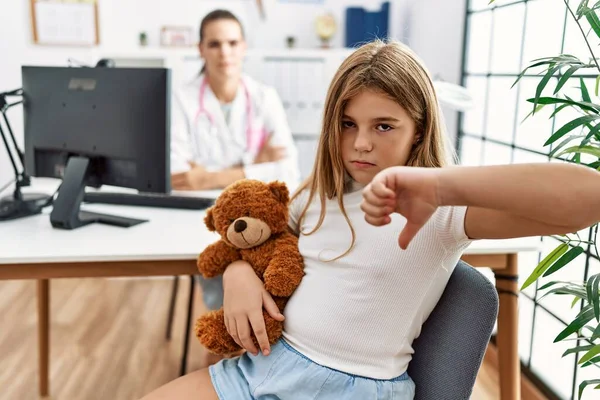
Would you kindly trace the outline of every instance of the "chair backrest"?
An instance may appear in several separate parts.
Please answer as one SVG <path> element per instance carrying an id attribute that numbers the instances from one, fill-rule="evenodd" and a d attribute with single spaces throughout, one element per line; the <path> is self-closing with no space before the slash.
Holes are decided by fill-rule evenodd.
<path id="1" fill-rule="evenodd" d="M 416 384 L 415 400 L 451 399 L 456 400 L 470 398 L 481 363 L 491 336 L 498 312 L 498 296 L 494 286 L 482 273 L 460 260 L 452 274 L 441 298 L 423 326 L 420 335 L 413 343 L 414 353 L 407 372 Z"/>

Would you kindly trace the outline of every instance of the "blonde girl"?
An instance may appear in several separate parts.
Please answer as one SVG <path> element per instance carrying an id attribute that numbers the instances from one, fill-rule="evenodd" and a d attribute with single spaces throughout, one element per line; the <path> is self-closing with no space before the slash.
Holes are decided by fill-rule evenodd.
<path id="1" fill-rule="evenodd" d="M 219 399 L 223 400 L 268 399 L 413 399 L 416 387 L 406 372 L 413 352 L 412 343 L 440 297 L 461 254 L 473 239 L 518 237 L 568 233 L 588 227 L 600 219 L 600 173 L 585 167 L 557 163 L 475 167 L 449 166 L 438 102 L 429 74 L 415 54 L 401 43 L 376 41 L 360 47 L 342 63 L 329 88 L 317 156 L 311 176 L 291 200 L 289 229 L 299 236 L 299 246 L 305 262 L 305 276 L 285 308 L 283 317 L 248 264 L 238 263 L 229 266 L 224 275 L 224 305 L 228 331 L 247 352 L 171 382 L 149 395 L 146 399 Z M 283 338 L 270 347 L 264 333 L 263 306 L 273 317 L 284 318 Z M 252 344 L 252 334 L 257 336 L 261 352 Z"/>

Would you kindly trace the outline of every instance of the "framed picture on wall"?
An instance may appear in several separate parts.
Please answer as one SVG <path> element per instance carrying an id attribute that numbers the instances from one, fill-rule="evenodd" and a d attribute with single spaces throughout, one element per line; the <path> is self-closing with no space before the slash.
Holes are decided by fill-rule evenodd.
<path id="1" fill-rule="evenodd" d="M 81 46 L 93 46 L 99 44 L 98 0 L 30 0 L 31 22 L 34 43 L 42 45 Z"/>
<path id="2" fill-rule="evenodd" d="M 161 46 L 172 47 L 189 47 L 194 45 L 194 32 L 192 27 L 186 26 L 164 26 L 161 28 L 160 39 Z"/>

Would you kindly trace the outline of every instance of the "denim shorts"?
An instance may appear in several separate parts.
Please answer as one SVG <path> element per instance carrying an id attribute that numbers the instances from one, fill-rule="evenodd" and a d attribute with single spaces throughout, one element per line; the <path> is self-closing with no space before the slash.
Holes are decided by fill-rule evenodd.
<path id="1" fill-rule="evenodd" d="M 406 372 L 400 376 L 389 380 L 379 380 L 349 374 L 320 365 L 312 361 L 291 347 L 286 341 L 282 339 L 271 347 L 271 354 L 265 357 L 261 354 L 254 356 L 248 353 L 236 358 L 222 360 L 209 368 L 211 379 L 220 400 L 317 400 L 363 400 L 368 399 L 413 400 L 415 391 L 415 384 Z"/>

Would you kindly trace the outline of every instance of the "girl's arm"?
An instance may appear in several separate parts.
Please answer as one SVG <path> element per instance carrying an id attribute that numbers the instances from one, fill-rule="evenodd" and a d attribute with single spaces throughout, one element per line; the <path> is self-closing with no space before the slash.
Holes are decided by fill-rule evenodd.
<path id="1" fill-rule="evenodd" d="M 389 214 L 396 212 L 404 216 L 408 221 L 399 238 L 399 245 L 404 249 L 439 206 L 468 206 L 465 221 L 465 232 L 472 239 L 492 239 L 572 233 L 590 226 L 600 220 L 600 173 L 590 168 L 566 163 L 545 163 L 541 164 L 523 164 L 471 167 L 462 166 L 441 168 L 393 167 L 380 172 L 364 190 L 362 209 L 368 222 L 377 226 L 388 224 L 391 220 Z"/>
<path id="2" fill-rule="evenodd" d="M 544 164 L 521 164 L 475 167 L 456 167 L 439 169 L 438 192 L 440 205 L 464 205 L 469 206 L 465 219 L 465 231 L 469 237 L 485 239 L 560 234 L 575 232 L 590 226 L 600 220 L 600 173 L 588 167 L 563 163 L 548 163 Z"/>

